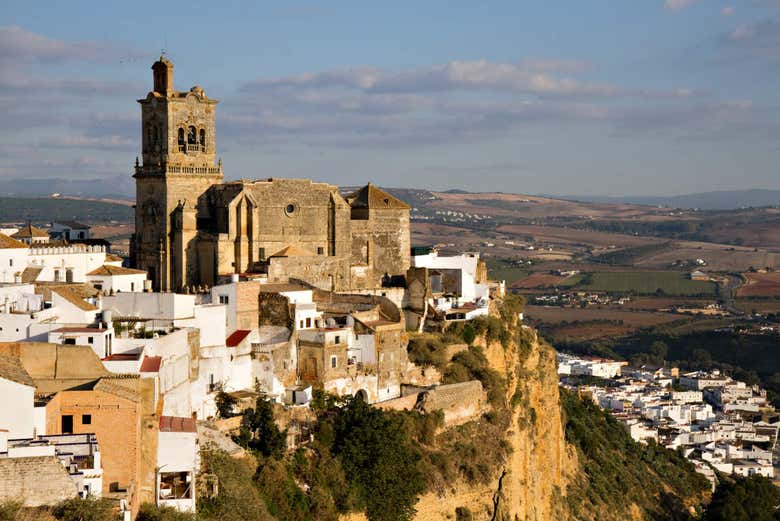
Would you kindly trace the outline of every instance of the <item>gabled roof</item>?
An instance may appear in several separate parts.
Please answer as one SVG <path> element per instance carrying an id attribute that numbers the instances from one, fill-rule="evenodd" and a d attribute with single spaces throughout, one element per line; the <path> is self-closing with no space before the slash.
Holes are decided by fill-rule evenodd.
<path id="1" fill-rule="evenodd" d="M 28 266 L 22 271 L 21 278 L 21 283 L 30 283 L 35 282 L 42 271 L 44 267 L 40 266 Z"/>
<path id="2" fill-rule="evenodd" d="M 104 265 L 86 274 L 88 275 L 103 276 L 112 276 L 133 275 L 148 274 L 145 271 L 122 267 L 120 266 Z"/>
<path id="3" fill-rule="evenodd" d="M 52 292 L 55 293 L 78 308 L 84 311 L 96 311 L 98 308 L 89 303 L 83 299 L 78 291 L 72 288 L 66 286 L 63 286 L 52 289 Z"/>
<path id="4" fill-rule="evenodd" d="M 248 336 L 251 331 L 249 330 L 235 330 L 226 340 L 226 347 L 236 347 Z"/>
<path id="5" fill-rule="evenodd" d="M 410 209 L 409 205 L 370 183 L 345 198 L 352 208 L 385 209 Z"/>
<path id="6" fill-rule="evenodd" d="M 0 233 L 0 249 L 14 249 L 29 248 L 28 245 L 4 234 Z"/>
<path id="7" fill-rule="evenodd" d="M 48 238 L 49 236 L 47 232 L 43 230 L 33 226 L 29 223 L 11 236 L 14 238 L 26 238 L 43 237 Z"/>
<path id="8" fill-rule="evenodd" d="M 159 356 L 152 356 L 154 357 L 145 356 L 143 360 L 140 367 L 140 372 L 144 373 L 159 372 L 161 366 L 162 358 Z"/>
<path id="9" fill-rule="evenodd" d="M 116 376 L 102 377 L 92 390 L 105 392 L 130 401 L 137 402 L 141 401 L 140 391 L 138 387 L 138 375 L 118 375 Z"/>
<path id="10" fill-rule="evenodd" d="M 36 386 L 35 385 L 33 380 L 29 374 L 24 368 L 20 359 L 14 356 L 0 355 L 0 377 L 17 383 L 32 387 Z"/>
<path id="11" fill-rule="evenodd" d="M 123 258 L 119 256 L 113 254 L 107 253 L 105 257 L 106 262 L 122 262 Z"/>
<path id="12" fill-rule="evenodd" d="M 197 433 L 197 425 L 196 420 L 186 417 L 160 416 L 159 429 L 160 432 Z"/>
<path id="13" fill-rule="evenodd" d="M 272 255 L 269 257 L 292 257 L 313 256 L 314 254 L 302 248 L 295 245 L 286 246 L 286 247 Z"/>

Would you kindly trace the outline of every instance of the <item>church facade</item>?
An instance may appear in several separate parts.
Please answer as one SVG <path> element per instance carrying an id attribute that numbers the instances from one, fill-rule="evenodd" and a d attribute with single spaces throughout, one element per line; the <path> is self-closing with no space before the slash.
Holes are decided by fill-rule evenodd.
<path id="1" fill-rule="evenodd" d="M 266 275 L 269 282 L 283 282 L 289 279 L 299 279 L 323 289 L 338 291 L 379 288 L 390 277 L 405 274 L 410 264 L 410 231 L 409 206 L 371 183 L 344 197 L 337 186 L 300 179 L 270 178 L 256 180 L 224 181 L 221 161 L 216 161 L 215 116 L 217 101 L 208 97 L 200 86 L 196 86 L 185 92 L 175 91 L 173 84 L 173 64 L 163 56 L 153 66 L 154 89 L 141 101 L 142 161 L 136 160 L 134 177 L 136 181 L 136 231 L 131 240 L 131 258 L 136 268 L 147 271 L 156 291 L 182 291 L 197 286 L 212 286 L 229 279 L 234 274 Z"/>

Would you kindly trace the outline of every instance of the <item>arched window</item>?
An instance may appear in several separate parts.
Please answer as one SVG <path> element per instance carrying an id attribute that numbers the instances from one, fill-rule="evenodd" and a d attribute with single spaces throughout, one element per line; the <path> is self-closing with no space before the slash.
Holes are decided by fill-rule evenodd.
<path id="1" fill-rule="evenodd" d="M 200 129 L 199 134 L 199 143 L 200 145 L 202 150 L 205 150 L 205 140 L 206 135 L 204 129 Z"/>
<path id="2" fill-rule="evenodd" d="M 156 125 L 153 128 L 153 138 L 152 142 L 155 146 L 159 144 L 159 129 Z"/>
<path id="3" fill-rule="evenodd" d="M 193 126 L 189 126 L 188 129 L 187 140 L 187 144 L 193 145 L 197 144 L 197 132 L 195 127 Z"/>
<path id="4" fill-rule="evenodd" d="M 185 138 L 184 129 L 180 127 L 178 130 L 177 138 L 178 143 L 179 151 L 183 151 L 185 146 Z"/>

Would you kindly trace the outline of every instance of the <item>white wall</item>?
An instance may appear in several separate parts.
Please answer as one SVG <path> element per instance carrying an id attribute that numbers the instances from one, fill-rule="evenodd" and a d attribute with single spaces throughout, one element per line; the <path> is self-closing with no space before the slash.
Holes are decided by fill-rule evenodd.
<path id="1" fill-rule="evenodd" d="M 36 281 L 55 281 L 55 268 L 60 270 L 60 281 L 66 282 L 66 268 L 72 269 L 73 277 L 73 282 L 86 282 L 86 274 L 103 265 L 105 261 L 106 255 L 104 247 L 100 246 L 72 245 L 68 246 L 56 246 L 52 247 L 36 246 L 29 249 L 29 254 L 26 265 L 44 267 Z"/>
<path id="2" fill-rule="evenodd" d="M 11 283 L 15 282 L 15 274 L 23 271 L 27 265 L 27 261 L 29 248 L 0 248 L 0 282 L 5 283 Z"/>
<path id="3" fill-rule="evenodd" d="M 118 315 L 127 316 L 137 316 L 150 319 L 167 320 L 194 318 L 195 295 L 188 295 L 169 293 L 129 293 L 125 292 L 103 298 L 103 308 L 116 311 Z"/>
<path id="4" fill-rule="evenodd" d="M 31 438 L 35 424 L 34 405 L 34 387 L 25 385 L 0 377 L 0 397 L 2 397 L 3 405 L 0 409 L 0 429 L 8 429 L 8 439 Z"/>
<path id="5" fill-rule="evenodd" d="M 107 293 L 113 290 L 115 292 L 143 292 L 144 286 L 144 281 L 148 279 L 146 274 L 126 274 L 122 275 L 107 276 L 99 275 L 87 275 L 87 281 L 91 284 L 99 286 L 101 290 Z"/>

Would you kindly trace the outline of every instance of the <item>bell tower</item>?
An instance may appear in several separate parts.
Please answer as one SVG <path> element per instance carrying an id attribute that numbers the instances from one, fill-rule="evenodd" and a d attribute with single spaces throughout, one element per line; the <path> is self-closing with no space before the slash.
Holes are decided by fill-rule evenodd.
<path id="1" fill-rule="evenodd" d="M 131 257 L 136 267 L 147 271 L 156 291 L 177 291 L 198 283 L 198 272 L 196 210 L 198 199 L 210 186 L 221 182 L 223 178 L 221 163 L 215 164 L 216 155 L 215 114 L 218 101 L 208 97 L 199 85 L 183 92 L 175 91 L 173 81 L 173 63 L 162 55 L 152 66 L 153 76 L 153 90 L 137 102 L 141 105 L 141 161 L 136 159 L 135 173 L 136 185 L 136 230 L 131 242 Z"/>

